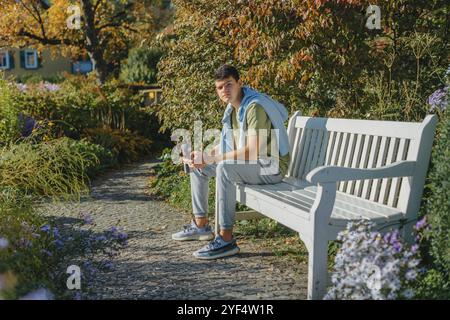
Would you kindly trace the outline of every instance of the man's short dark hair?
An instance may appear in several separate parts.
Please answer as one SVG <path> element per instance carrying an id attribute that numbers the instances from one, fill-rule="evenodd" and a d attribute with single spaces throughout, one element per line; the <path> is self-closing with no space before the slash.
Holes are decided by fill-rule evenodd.
<path id="1" fill-rule="evenodd" d="M 225 64 L 224 64 L 216 70 L 215 76 L 215 80 L 217 81 L 219 80 L 223 80 L 231 76 L 232 77 L 237 81 L 240 79 L 239 73 L 237 69 L 233 66 Z"/>

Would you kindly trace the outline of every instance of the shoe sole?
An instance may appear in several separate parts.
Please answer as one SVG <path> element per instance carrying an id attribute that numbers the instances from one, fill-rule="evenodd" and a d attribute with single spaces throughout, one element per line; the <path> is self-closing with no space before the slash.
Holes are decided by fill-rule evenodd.
<path id="1" fill-rule="evenodd" d="M 214 239 L 214 235 L 212 233 L 208 235 L 195 235 L 181 238 L 177 238 L 173 236 L 172 237 L 173 240 L 180 241 L 203 241 L 210 240 Z"/>
<path id="2" fill-rule="evenodd" d="M 221 258 L 238 254 L 240 251 L 240 249 L 241 248 L 237 247 L 225 252 L 212 256 L 198 256 L 194 255 L 195 258 L 203 260 L 211 260 Z"/>

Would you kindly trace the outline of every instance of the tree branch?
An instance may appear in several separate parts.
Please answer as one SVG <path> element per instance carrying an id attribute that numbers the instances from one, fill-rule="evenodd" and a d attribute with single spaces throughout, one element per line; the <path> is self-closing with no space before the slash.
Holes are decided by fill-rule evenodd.
<path id="1" fill-rule="evenodd" d="M 69 39 L 49 39 L 45 37 L 41 37 L 32 33 L 29 32 L 24 29 L 22 29 L 18 32 L 18 36 L 22 36 L 31 39 L 39 41 L 41 44 L 46 45 L 62 45 L 60 44 L 69 45 L 75 45 L 79 46 L 83 43 L 78 41 L 73 41 Z"/>

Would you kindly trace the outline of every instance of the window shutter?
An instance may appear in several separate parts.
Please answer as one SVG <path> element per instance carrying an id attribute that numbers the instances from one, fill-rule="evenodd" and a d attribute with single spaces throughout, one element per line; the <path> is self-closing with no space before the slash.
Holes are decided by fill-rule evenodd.
<path id="1" fill-rule="evenodd" d="M 38 52 L 36 52 L 37 60 L 37 68 L 42 68 L 42 57 L 40 53 Z"/>
<path id="2" fill-rule="evenodd" d="M 10 69 L 14 69 L 15 67 L 15 61 L 14 57 L 15 59 L 14 52 L 12 51 L 10 51 L 8 52 L 9 56 Z"/>
<path id="3" fill-rule="evenodd" d="M 25 52 L 21 50 L 20 53 L 20 67 L 25 69 Z"/>

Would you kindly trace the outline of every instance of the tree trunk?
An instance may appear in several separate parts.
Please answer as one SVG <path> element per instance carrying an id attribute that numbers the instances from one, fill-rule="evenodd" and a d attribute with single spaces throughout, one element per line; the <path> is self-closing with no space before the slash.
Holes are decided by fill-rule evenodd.
<path id="1" fill-rule="evenodd" d="M 85 30 L 86 40 L 86 49 L 91 60 L 93 65 L 93 70 L 97 77 L 98 82 L 103 85 L 106 80 L 107 76 L 107 66 L 103 56 L 102 49 L 99 45 L 98 32 L 95 26 L 95 18 L 94 14 L 93 7 L 91 0 L 81 0 L 82 8 L 84 14 L 85 20 L 84 26 Z"/>

